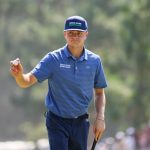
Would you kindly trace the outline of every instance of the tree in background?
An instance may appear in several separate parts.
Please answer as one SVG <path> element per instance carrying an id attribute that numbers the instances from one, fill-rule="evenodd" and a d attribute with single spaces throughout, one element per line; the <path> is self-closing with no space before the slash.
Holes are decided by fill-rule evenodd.
<path id="1" fill-rule="evenodd" d="M 150 1 L 148 0 L 139 0 L 135 1 L 130 1 L 124 6 L 123 10 L 124 17 L 122 20 L 122 29 L 121 34 L 122 44 L 124 48 L 127 57 L 129 61 L 130 69 L 132 69 L 126 77 L 132 76 L 134 81 L 131 86 L 134 92 L 132 99 L 132 100 L 129 104 L 128 112 L 128 116 L 129 122 L 132 122 L 135 127 L 140 127 L 143 123 L 147 123 L 150 119 L 150 108 L 149 110 L 150 102 L 149 100 L 150 96 L 150 91 L 149 93 L 150 87 L 150 35 Z"/>

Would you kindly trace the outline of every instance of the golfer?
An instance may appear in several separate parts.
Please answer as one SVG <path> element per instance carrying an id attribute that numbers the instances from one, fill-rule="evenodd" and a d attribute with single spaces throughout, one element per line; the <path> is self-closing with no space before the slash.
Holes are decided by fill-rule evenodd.
<path id="1" fill-rule="evenodd" d="M 29 87 L 38 82 L 46 80 L 48 81 L 48 91 L 47 95 L 45 99 L 45 103 L 47 108 L 46 119 L 46 124 L 50 146 L 50 150 L 87 150 L 87 141 L 89 129 L 88 112 L 88 108 L 90 104 L 93 97 L 94 97 L 96 110 L 95 117 L 95 121 L 93 126 L 93 130 L 96 141 L 100 138 L 105 129 L 105 118 L 104 114 L 105 110 L 105 96 L 104 89 L 107 85 L 102 64 L 100 57 L 92 52 L 86 49 L 84 43 L 87 38 L 88 34 L 88 28 L 87 21 L 83 18 L 79 16 L 71 16 L 65 21 L 64 32 L 64 37 L 66 41 L 66 45 L 63 47 L 47 54 L 41 60 L 30 72 L 25 74 L 23 71 L 23 67 L 19 58 L 16 59 L 10 62 L 10 70 L 11 74 L 15 79 L 17 83 L 20 87 L 25 88 Z"/>

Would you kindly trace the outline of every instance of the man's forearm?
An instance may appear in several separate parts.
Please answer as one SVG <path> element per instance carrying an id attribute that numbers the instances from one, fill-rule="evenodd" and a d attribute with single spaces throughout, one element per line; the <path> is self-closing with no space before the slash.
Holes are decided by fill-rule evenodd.
<path id="1" fill-rule="evenodd" d="M 26 74 L 24 74 L 20 75 L 15 78 L 16 81 L 19 86 L 19 87 L 24 88 L 26 88 L 30 86 L 36 82 L 36 78 L 30 73 Z"/>
<path id="2" fill-rule="evenodd" d="M 106 102 L 104 90 L 102 93 L 98 94 L 96 94 L 95 104 L 97 116 L 96 115 L 96 119 L 99 119 L 104 120 L 105 118 L 105 108 Z"/>

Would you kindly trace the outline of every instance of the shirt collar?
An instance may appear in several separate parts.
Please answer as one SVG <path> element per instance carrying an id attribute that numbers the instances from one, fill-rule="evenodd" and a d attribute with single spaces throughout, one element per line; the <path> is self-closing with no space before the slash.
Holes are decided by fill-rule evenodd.
<path id="1" fill-rule="evenodd" d="M 64 52 L 65 54 L 68 58 L 71 57 L 74 59 L 75 59 L 69 51 L 67 45 L 65 45 L 64 48 Z M 84 51 L 80 58 L 79 59 L 80 61 L 87 60 L 88 59 L 87 55 L 87 51 L 84 46 Z"/>

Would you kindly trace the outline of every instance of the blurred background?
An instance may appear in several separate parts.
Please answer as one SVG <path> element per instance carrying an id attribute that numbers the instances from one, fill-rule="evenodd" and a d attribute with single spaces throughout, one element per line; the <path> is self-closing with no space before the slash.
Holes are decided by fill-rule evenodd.
<path id="1" fill-rule="evenodd" d="M 89 1 L 85 0 L 6 0 L 0 0 L 0 87 L 0 146 L 1 150 L 5 150 L 4 146 L 7 141 L 32 141 L 35 145 L 29 146 L 30 148 L 37 149 L 37 144 L 40 139 L 47 139 L 47 133 L 45 127 L 45 120 L 44 116 L 45 108 L 44 99 L 47 92 L 47 82 L 44 82 L 28 89 L 22 89 L 18 87 L 9 72 L 9 61 L 19 57 L 24 67 L 24 72 L 29 72 L 39 61 L 45 54 L 61 47 L 65 45 L 65 41 L 63 37 L 63 30 L 65 19 L 73 15 L 78 15 L 82 16 L 88 21 L 89 29 L 89 35 L 86 44 L 87 48 L 101 56 L 108 82 L 108 88 L 106 88 L 106 96 L 107 100 L 106 111 L 106 131 L 102 139 L 98 145 L 105 150 L 111 149 L 106 144 L 111 146 L 119 140 L 128 135 L 132 135 L 136 146 L 135 149 L 149 148 L 150 144 L 150 93 L 150 0 L 93 0 Z M 94 120 L 93 115 L 95 111 L 93 101 L 89 108 L 91 126 Z M 89 148 L 93 140 L 92 125 L 89 136 Z M 25 149 L 17 149 L 19 150 L 28 150 L 27 146 Z M 124 149 L 129 150 L 129 148 Z"/>

